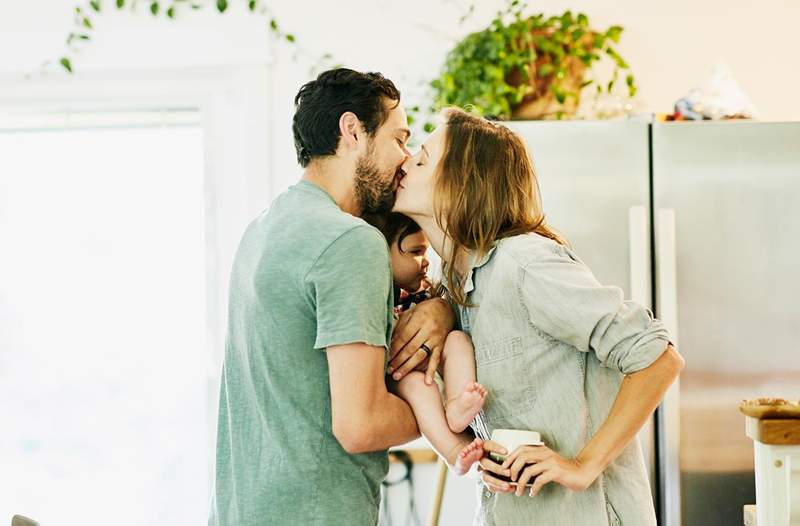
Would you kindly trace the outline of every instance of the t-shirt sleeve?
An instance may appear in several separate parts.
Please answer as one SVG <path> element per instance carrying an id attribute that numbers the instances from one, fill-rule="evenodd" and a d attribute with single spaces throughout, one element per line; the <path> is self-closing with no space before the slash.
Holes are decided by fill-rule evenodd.
<path id="1" fill-rule="evenodd" d="M 327 247 L 310 269 L 306 276 L 306 286 L 316 309 L 316 329 L 315 348 L 323 350 L 331 346 L 352 343 L 363 343 L 376 346 L 387 347 L 388 311 L 388 298 L 391 288 L 391 272 L 387 245 L 385 239 L 378 231 L 367 225 L 355 227 L 343 234 Z"/>
<path id="2" fill-rule="evenodd" d="M 669 341 L 667 332 L 660 321 L 654 318 L 648 309 L 636 303 L 623 300 L 623 292 L 617 287 L 601 285 L 586 266 L 571 254 L 567 248 L 555 244 L 542 247 L 541 252 L 520 270 L 518 291 L 531 323 L 555 339 L 565 342 L 584 352 L 594 352 L 603 365 L 627 374 L 646 368 L 664 352 Z"/>

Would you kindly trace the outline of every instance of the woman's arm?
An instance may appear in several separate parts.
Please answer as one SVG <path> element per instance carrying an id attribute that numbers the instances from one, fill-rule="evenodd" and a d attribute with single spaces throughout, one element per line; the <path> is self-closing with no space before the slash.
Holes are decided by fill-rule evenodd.
<path id="1" fill-rule="evenodd" d="M 576 461 L 591 473 L 596 473 L 592 481 L 620 454 L 622 450 L 635 436 L 660 403 L 669 387 L 674 381 L 684 366 L 684 359 L 670 343 L 664 353 L 649 367 L 625 376 L 608 417 L 588 444 L 576 457 Z"/>
<path id="2" fill-rule="evenodd" d="M 668 344 L 666 349 L 659 358 L 648 367 L 625 376 L 608 417 L 591 440 L 575 459 L 566 459 L 546 447 L 522 447 L 511 454 L 500 468 L 518 482 L 516 494 L 521 495 L 524 490 L 524 485 L 536 476 L 530 492 L 531 497 L 536 495 L 546 483 L 555 482 L 575 491 L 587 489 L 610 463 L 615 459 L 641 428 L 657 407 L 667 390 L 684 366 L 684 360 L 672 345 Z M 490 477 L 487 481 L 497 486 L 497 481 Z"/>

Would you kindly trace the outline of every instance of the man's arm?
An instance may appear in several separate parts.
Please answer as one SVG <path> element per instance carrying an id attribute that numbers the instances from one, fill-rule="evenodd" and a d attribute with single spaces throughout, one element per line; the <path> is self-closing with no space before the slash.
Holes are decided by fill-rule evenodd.
<path id="1" fill-rule="evenodd" d="M 415 418 L 408 404 L 388 391 L 384 379 L 384 349 L 362 343 L 353 343 L 328 347 L 327 354 L 329 369 L 333 434 L 347 452 L 352 454 L 386 450 L 391 446 L 405 443 L 418 437 L 419 432 Z"/>

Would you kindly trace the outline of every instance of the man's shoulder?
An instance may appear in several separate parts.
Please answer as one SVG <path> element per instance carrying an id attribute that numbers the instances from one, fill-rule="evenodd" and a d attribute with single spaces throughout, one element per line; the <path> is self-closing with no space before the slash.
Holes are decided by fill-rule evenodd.
<path id="1" fill-rule="evenodd" d="M 322 240 L 327 239 L 333 240 L 350 230 L 362 226 L 369 226 L 364 220 L 342 211 L 336 203 L 319 188 L 310 188 L 309 184 L 303 185 L 299 184 L 291 187 L 276 197 L 270 208 L 255 220 L 271 230 L 279 230 L 294 233 L 297 242 L 306 239 Z"/>
<path id="2" fill-rule="evenodd" d="M 269 211 L 255 221 L 263 223 L 269 238 L 285 245 L 294 255 L 312 263 L 328 255 L 356 257 L 376 257 L 385 254 L 388 258 L 388 246 L 381 232 L 361 218 L 342 211 L 336 203 L 326 196 L 322 196 L 317 192 L 299 187 L 292 187 L 277 198 Z"/>

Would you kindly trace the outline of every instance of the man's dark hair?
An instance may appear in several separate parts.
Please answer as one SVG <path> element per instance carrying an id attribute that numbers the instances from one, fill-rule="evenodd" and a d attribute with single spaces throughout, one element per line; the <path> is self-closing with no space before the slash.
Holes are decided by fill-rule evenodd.
<path id="1" fill-rule="evenodd" d="M 397 102 L 393 108 L 400 102 L 400 92 L 390 80 L 375 72 L 363 73 L 344 68 L 338 68 L 321 73 L 316 80 L 311 81 L 302 86 L 295 98 L 295 112 L 293 120 L 293 133 L 298 162 L 302 167 L 306 167 L 314 157 L 334 155 L 340 139 L 339 122 L 342 113 L 353 112 L 362 123 L 368 135 L 373 136 L 377 130 L 388 118 L 388 111 L 384 103 L 384 97 Z"/>

